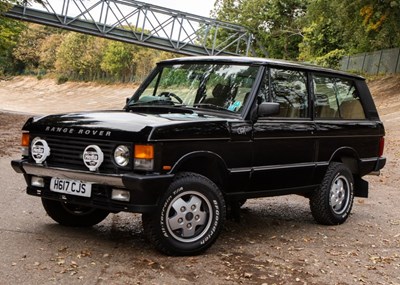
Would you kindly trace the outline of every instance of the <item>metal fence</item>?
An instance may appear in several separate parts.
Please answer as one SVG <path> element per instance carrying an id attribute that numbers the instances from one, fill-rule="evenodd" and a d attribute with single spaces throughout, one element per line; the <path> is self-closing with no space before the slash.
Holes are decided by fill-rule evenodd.
<path id="1" fill-rule="evenodd" d="M 374 75 L 379 74 L 400 73 L 400 48 L 395 48 L 391 49 L 387 49 L 378 51 L 364 53 L 348 56 L 343 57 L 339 65 L 341 70 L 348 71 L 357 72 Z"/>

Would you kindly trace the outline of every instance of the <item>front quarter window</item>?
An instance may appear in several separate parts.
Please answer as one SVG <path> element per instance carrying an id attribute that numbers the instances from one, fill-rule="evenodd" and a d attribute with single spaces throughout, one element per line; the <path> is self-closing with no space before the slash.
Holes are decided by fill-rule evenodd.
<path id="1" fill-rule="evenodd" d="M 238 65 L 230 64 L 198 64 L 189 63 L 185 64 L 161 65 L 146 87 L 129 102 L 128 106 L 164 104 L 174 106 L 181 106 L 218 111 L 224 111 L 232 113 L 240 113 L 248 98 L 257 74 L 259 68 L 255 66 Z"/>

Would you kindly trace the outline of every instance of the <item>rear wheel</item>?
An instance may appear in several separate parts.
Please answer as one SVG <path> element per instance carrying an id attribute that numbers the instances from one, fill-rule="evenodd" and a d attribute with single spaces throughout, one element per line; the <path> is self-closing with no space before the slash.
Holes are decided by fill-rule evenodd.
<path id="1" fill-rule="evenodd" d="M 226 212 L 224 198 L 216 185 L 207 178 L 201 175 L 193 173 L 181 173 L 175 180 L 161 198 L 157 209 L 154 213 L 141 215 L 145 233 L 158 250 L 169 255 L 191 255 L 198 254 L 204 251 L 214 243 L 222 229 L 225 220 Z"/>
<path id="2" fill-rule="evenodd" d="M 314 191 L 310 198 L 310 206 L 313 217 L 319 223 L 329 225 L 341 224 L 345 222 L 350 214 L 352 208 L 354 196 L 354 182 L 352 173 L 346 165 L 342 163 L 331 163 L 319 188 Z"/>
<path id="3" fill-rule="evenodd" d="M 88 207 L 75 205 L 65 202 L 56 201 L 42 198 L 42 203 L 47 213 L 52 219 L 60 224 L 65 226 L 80 227 L 87 227 L 95 225 L 101 222 L 108 216 L 109 212 L 104 210 Z"/>

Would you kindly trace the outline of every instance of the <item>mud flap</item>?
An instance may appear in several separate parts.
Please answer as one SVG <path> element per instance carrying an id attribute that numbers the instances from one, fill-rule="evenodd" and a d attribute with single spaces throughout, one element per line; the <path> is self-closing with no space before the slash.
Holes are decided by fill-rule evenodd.
<path id="1" fill-rule="evenodd" d="M 354 177 L 354 181 L 355 185 L 354 190 L 354 196 L 364 198 L 368 198 L 369 186 L 369 182 L 359 177 Z"/>

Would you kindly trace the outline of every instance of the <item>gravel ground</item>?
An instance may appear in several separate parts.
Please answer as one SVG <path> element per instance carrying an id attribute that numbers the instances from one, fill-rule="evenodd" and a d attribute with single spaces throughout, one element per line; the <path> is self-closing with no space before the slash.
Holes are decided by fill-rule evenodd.
<path id="1" fill-rule="evenodd" d="M 14 173 L 9 166 L 10 157 L 18 157 L 20 129 L 28 115 L 8 112 L 15 111 L 38 114 L 66 111 L 89 109 L 95 101 L 100 108 L 118 108 L 132 90 L 126 86 L 104 86 L 107 96 L 97 95 L 103 87 L 74 83 L 58 87 L 51 81 L 47 80 L 38 82 L 34 79 L 23 77 L 0 83 L 0 133 L 0 202 L 2 219 L 0 223 L 0 253 L 3 257 L 0 263 L 0 283 L 37 284 L 248 284 L 400 284 L 400 230 L 399 191 L 398 186 L 400 179 L 399 161 L 400 147 L 400 82 L 399 77 L 383 78 L 369 83 L 387 131 L 385 152 L 388 162 L 380 177 L 367 177 L 370 183 L 370 199 L 355 199 L 352 214 L 345 224 L 333 227 L 322 226 L 315 223 L 310 212 L 307 199 L 296 196 L 291 196 L 257 199 L 248 201 L 241 212 L 241 223 L 228 221 L 222 234 L 214 246 L 201 256 L 173 258 L 161 255 L 146 242 L 143 235 L 139 215 L 122 213 L 109 216 L 104 222 L 90 229 L 69 229 L 54 224 L 41 207 L 39 199 L 25 195 L 23 177 Z M 67 101 L 61 89 L 71 91 Z M 53 105 L 62 96 L 63 106 Z M 10 191 L 15 191 L 17 196 L 10 198 Z M 46 103 L 47 95 L 51 99 L 53 103 Z M 14 211 L 7 211 L 11 204 Z"/>

